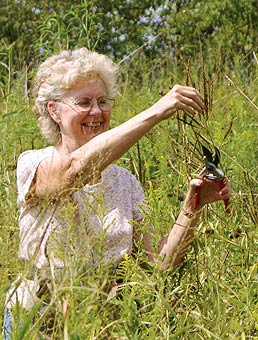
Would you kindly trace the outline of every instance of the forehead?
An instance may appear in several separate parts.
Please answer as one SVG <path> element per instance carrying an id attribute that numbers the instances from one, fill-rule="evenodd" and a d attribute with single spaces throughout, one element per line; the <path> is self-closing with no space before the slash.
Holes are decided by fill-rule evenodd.
<path id="1" fill-rule="evenodd" d="M 97 97 L 102 96 L 107 94 L 106 87 L 104 82 L 100 77 L 96 76 L 94 77 L 93 77 L 78 81 L 72 88 L 67 91 L 66 96 L 68 98 L 89 97 Z"/>

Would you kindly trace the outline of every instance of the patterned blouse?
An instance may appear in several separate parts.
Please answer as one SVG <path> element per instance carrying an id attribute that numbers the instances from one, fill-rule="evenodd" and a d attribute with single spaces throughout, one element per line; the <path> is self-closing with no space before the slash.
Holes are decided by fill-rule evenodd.
<path id="1" fill-rule="evenodd" d="M 75 256 L 84 260 L 85 264 L 91 265 L 101 260 L 105 264 L 111 262 L 118 261 L 127 253 L 131 253 L 133 230 L 130 220 L 142 220 L 142 215 L 140 211 L 144 198 L 143 190 L 140 184 L 130 172 L 123 168 L 112 164 L 102 172 L 100 182 L 94 185 L 87 184 L 83 187 L 74 190 L 72 194 L 56 201 L 28 200 L 29 193 L 37 168 L 42 160 L 48 157 L 54 157 L 57 153 L 56 148 L 51 146 L 44 149 L 27 151 L 21 154 L 18 160 L 17 166 L 18 206 L 20 210 L 19 222 L 20 234 L 19 258 L 26 260 L 34 259 L 34 267 L 41 268 L 48 265 L 50 260 L 58 268 L 68 265 L 72 257 L 75 261 Z"/>
<path id="2" fill-rule="evenodd" d="M 87 184 L 81 188 L 75 189 L 72 194 L 64 196 L 58 200 L 47 201 L 31 198 L 30 191 L 38 166 L 43 159 L 57 156 L 57 149 L 51 146 L 44 149 L 26 151 L 19 156 L 17 166 L 18 206 L 20 210 L 19 222 L 20 232 L 19 258 L 30 262 L 36 270 L 33 281 L 20 275 L 11 286 L 7 293 L 6 300 L 6 308 L 10 308 L 18 301 L 25 309 L 30 310 L 38 300 L 37 293 L 39 289 L 39 280 L 37 269 L 54 268 L 62 268 L 71 264 L 76 265 L 75 261 L 79 262 L 79 268 L 90 268 L 98 263 L 105 264 L 115 263 L 122 259 L 125 254 L 132 252 L 133 234 L 132 220 L 138 221 L 142 219 L 141 209 L 144 199 L 144 195 L 141 185 L 131 173 L 122 167 L 111 165 L 102 172 L 100 182 L 94 185 Z"/>

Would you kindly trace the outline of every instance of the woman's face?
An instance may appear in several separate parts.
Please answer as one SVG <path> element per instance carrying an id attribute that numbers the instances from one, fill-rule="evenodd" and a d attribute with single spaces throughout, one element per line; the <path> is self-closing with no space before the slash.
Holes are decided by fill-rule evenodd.
<path id="1" fill-rule="evenodd" d="M 111 109 L 107 101 L 107 94 L 105 85 L 101 78 L 95 77 L 94 79 L 84 80 L 77 83 L 72 89 L 68 90 L 64 98 L 58 103 L 57 110 L 58 123 L 60 128 L 62 139 L 61 143 L 64 143 L 74 149 L 78 148 L 86 143 L 96 136 L 107 130 L 108 130 L 111 116 Z"/>

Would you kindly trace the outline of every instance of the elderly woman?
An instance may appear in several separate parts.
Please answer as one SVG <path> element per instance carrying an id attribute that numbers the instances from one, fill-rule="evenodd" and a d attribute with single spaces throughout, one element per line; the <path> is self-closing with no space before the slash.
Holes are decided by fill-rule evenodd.
<path id="1" fill-rule="evenodd" d="M 212 182 L 195 179 L 191 181 L 182 209 L 168 237 L 162 240 L 160 252 L 156 258 L 150 239 L 150 233 L 146 232 L 143 236 L 133 225 L 132 221 L 143 222 L 144 196 L 142 188 L 134 176 L 125 169 L 113 164 L 142 137 L 163 120 L 173 118 L 177 110 L 183 110 L 190 114 L 203 111 L 204 103 L 201 95 L 195 88 L 177 85 L 153 105 L 117 127 L 109 130 L 112 103 L 116 92 L 116 79 L 118 67 L 106 56 L 81 48 L 73 51 L 64 51 L 47 59 L 39 68 L 36 77 L 36 94 L 35 109 L 38 116 L 39 126 L 44 137 L 54 145 L 43 149 L 26 151 L 18 159 L 17 172 L 20 238 L 19 258 L 28 262 L 35 276 L 33 281 L 23 278 L 10 289 L 7 299 L 7 322 L 11 306 L 18 301 L 25 309 L 30 309 L 37 300 L 37 291 L 41 288 L 37 278 L 49 277 L 51 268 L 52 276 L 64 268 L 71 268 L 73 261 L 79 258 L 85 271 L 99 264 L 114 265 L 123 259 L 124 255 L 131 252 L 135 240 L 142 240 L 148 259 L 157 265 L 162 270 L 169 268 L 173 269 L 180 263 L 188 245 L 193 238 L 194 227 L 198 221 L 201 209 L 205 204 L 225 199 L 230 199 L 230 189 L 228 181 L 220 191 Z M 197 208 L 193 206 L 193 199 L 196 189 L 201 184 L 202 188 Z M 10 325 L 6 322 L 7 332 Z"/>

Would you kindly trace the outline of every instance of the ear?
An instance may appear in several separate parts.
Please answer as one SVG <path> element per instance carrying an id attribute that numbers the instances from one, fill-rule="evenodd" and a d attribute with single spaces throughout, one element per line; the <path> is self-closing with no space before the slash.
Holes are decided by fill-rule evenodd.
<path id="1" fill-rule="evenodd" d="M 59 114 L 57 110 L 57 105 L 58 105 L 56 101 L 49 101 L 47 104 L 47 106 L 49 114 L 54 121 L 58 124 L 62 121 L 61 120 Z"/>

